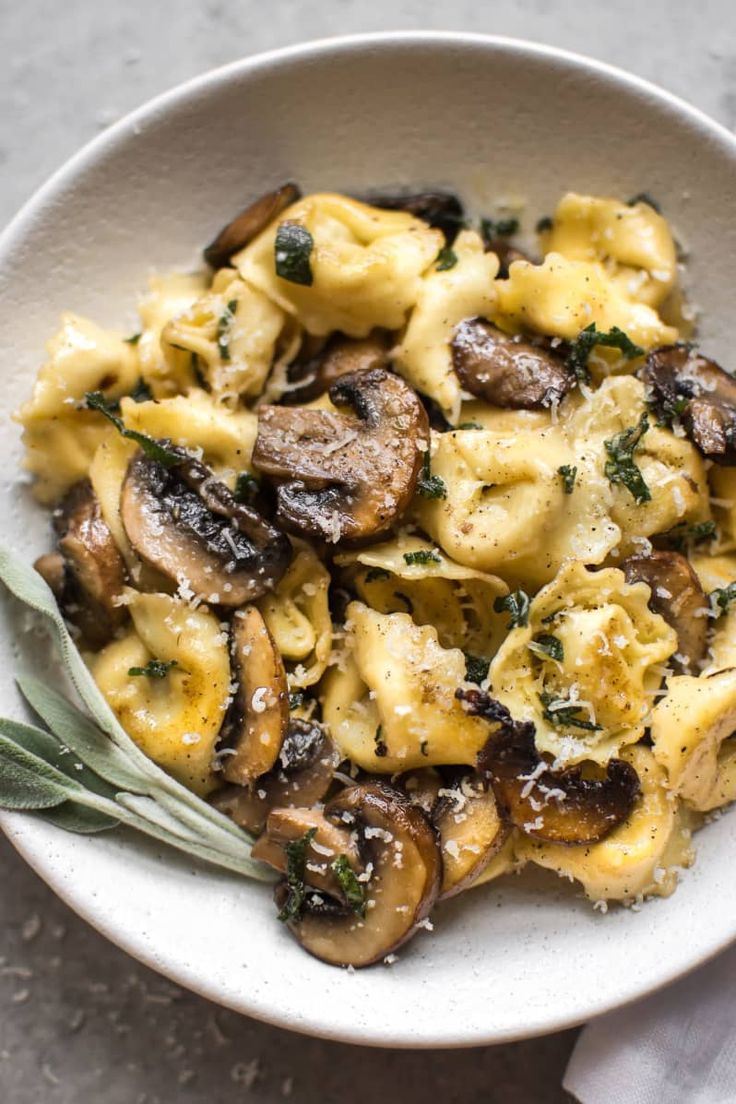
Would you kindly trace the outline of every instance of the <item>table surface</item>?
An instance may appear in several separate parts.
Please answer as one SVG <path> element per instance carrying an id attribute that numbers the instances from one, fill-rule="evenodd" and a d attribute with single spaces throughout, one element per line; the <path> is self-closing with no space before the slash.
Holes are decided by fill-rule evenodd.
<path id="1" fill-rule="evenodd" d="M 222 1010 L 158 977 L 106 942 L 58 901 L 2 839 L 0 849 L 0 1098 L 6 1104 L 229 1104 L 250 1098 L 268 1104 L 289 1099 L 302 1104 L 372 1104 L 377 1101 L 423 1104 L 429 1093 L 447 1104 L 559 1104 L 570 1099 L 559 1086 L 576 1033 L 568 1032 L 533 1041 L 470 1051 L 404 1052 L 376 1051 L 300 1037 Z M 262 50 L 333 34 L 392 29 L 455 29 L 521 37 L 576 50 L 629 69 L 677 93 L 732 128 L 736 127 L 736 13 L 730 0 L 590 0 L 502 0 L 484 4 L 474 0 L 298 0 L 118 0 L 102 5 L 90 0 L 30 0 L 25 5 L 0 4 L 0 40 L 4 45 L 0 82 L 0 223 L 4 223 L 52 170 L 100 130 L 153 95 L 210 67 Z"/>

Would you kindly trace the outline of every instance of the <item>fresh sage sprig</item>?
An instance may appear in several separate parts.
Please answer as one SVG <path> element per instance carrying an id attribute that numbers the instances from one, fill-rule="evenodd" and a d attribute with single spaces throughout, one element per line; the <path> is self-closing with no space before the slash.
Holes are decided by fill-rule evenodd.
<path id="1" fill-rule="evenodd" d="M 44 616 L 50 625 L 66 672 L 89 715 L 44 683 L 27 675 L 17 679 L 22 695 L 49 730 L 0 718 L 0 808 L 33 811 L 67 830 L 91 833 L 123 824 L 209 863 L 261 880 L 271 880 L 271 871 L 250 859 L 252 840 L 234 823 L 163 771 L 139 749 L 117 720 L 84 663 L 70 635 L 49 587 L 29 564 L 0 547 L 0 579 L 17 599 Z"/>

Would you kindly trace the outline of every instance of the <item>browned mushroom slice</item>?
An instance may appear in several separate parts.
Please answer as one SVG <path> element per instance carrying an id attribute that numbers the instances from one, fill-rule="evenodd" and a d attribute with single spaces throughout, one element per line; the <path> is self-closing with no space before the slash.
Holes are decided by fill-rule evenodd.
<path id="1" fill-rule="evenodd" d="M 516 261 L 520 260 L 533 263 L 533 259 L 527 254 L 511 243 L 507 237 L 500 236 L 483 241 L 487 252 L 494 252 L 499 260 L 499 266 L 498 279 L 507 279 L 509 275 L 509 266 Z"/>
<path id="2" fill-rule="evenodd" d="M 427 191 L 429 192 L 406 194 L 388 194 L 384 193 L 372 194 L 366 201 L 373 206 L 383 209 L 405 211 L 426 222 L 431 226 L 442 231 L 448 244 L 452 244 L 457 234 L 464 224 L 464 208 L 458 197 L 451 193 L 440 191 Z"/>
<path id="3" fill-rule="evenodd" d="M 366 966 L 383 958 L 407 940 L 428 915 L 437 897 L 441 878 L 441 857 L 435 832 L 423 813 L 409 802 L 405 794 L 388 785 L 376 782 L 347 788 L 325 807 L 324 818 L 332 823 L 355 834 L 368 880 L 363 882 L 364 898 L 360 917 L 355 910 L 316 907 L 308 895 L 305 899 L 303 910 L 290 920 L 290 927 L 300 944 L 313 955 L 331 964 L 357 967 Z M 307 865 L 306 877 L 313 877 Z"/>
<path id="4" fill-rule="evenodd" d="M 622 562 L 621 567 L 629 583 L 646 582 L 652 592 L 648 604 L 652 610 L 660 615 L 677 632 L 678 648 L 674 661 L 681 674 L 698 674 L 698 664 L 706 654 L 708 626 L 707 615 L 708 603 L 698 578 L 685 556 L 673 551 L 655 551 L 647 555 L 634 555 Z"/>
<path id="5" fill-rule="evenodd" d="M 495 406 L 516 409 L 531 409 L 549 407 L 560 401 L 574 385 L 574 377 L 566 369 L 562 360 L 547 348 L 511 337 L 481 317 L 463 321 L 456 329 L 451 345 L 454 369 L 465 390 Z"/>
<path id="6" fill-rule="evenodd" d="M 265 406 L 259 409 L 258 434 L 253 453 L 253 463 L 258 469 L 280 481 L 277 487 L 277 522 L 293 532 L 320 538 L 327 541 L 356 540 L 383 535 L 398 521 L 411 500 L 429 440 L 427 415 L 415 392 L 400 378 L 380 368 L 346 375 L 331 386 L 329 394 L 334 406 L 352 408 L 350 414 L 330 410 Z"/>
<path id="7" fill-rule="evenodd" d="M 125 565 L 111 532 L 103 519 L 98 501 L 89 480 L 82 480 L 71 489 L 54 515 L 58 552 L 46 555 L 37 560 L 35 566 L 51 587 L 69 620 L 78 627 L 87 645 L 96 649 L 105 645 L 125 620 L 125 609 L 115 603 L 125 584 Z"/>
<path id="8" fill-rule="evenodd" d="M 687 434 L 703 455 L 719 464 L 731 466 L 736 464 L 736 379 L 721 368 L 714 360 L 701 356 L 688 344 L 676 344 L 657 348 L 649 353 L 639 376 L 651 391 L 655 406 L 666 420 L 679 416 Z"/>
<path id="9" fill-rule="evenodd" d="M 296 362 L 289 367 L 289 380 L 293 385 L 302 380 L 302 385 L 286 393 L 281 401 L 289 405 L 310 401 L 327 391 L 340 377 L 356 372 L 388 367 L 389 338 L 385 331 L 375 330 L 365 339 L 352 339 L 340 333 L 335 333 L 317 354 L 302 361 Z"/>
<path id="10" fill-rule="evenodd" d="M 348 906 L 344 881 L 339 876 L 335 866 L 343 859 L 355 876 L 360 875 L 364 870 L 363 860 L 351 830 L 327 818 L 323 812 L 310 808 L 290 808 L 276 808 L 269 813 L 264 834 L 255 843 L 252 852 L 253 858 L 267 863 L 282 873 L 289 874 L 289 846 L 304 841 L 303 869 L 300 874 L 304 887 L 329 896 L 340 906 Z M 323 903 L 317 900 L 317 907 Z"/>
<path id="11" fill-rule="evenodd" d="M 440 894 L 440 899 L 456 895 L 474 883 L 506 840 L 509 830 L 500 815 L 494 795 L 478 776 L 467 776 L 452 787 L 445 789 L 433 811 L 432 820 L 439 833 L 443 862 L 443 876 Z"/>
<path id="12" fill-rule="evenodd" d="M 242 249 L 262 231 L 269 223 L 300 198 L 300 190 L 296 184 L 288 183 L 275 190 L 264 195 L 241 211 L 235 218 L 222 228 L 215 238 L 206 248 L 203 253 L 205 261 L 214 269 L 227 265 L 232 255 Z"/>
<path id="13" fill-rule="evenodd" d="M 231 665 L 235 683 L 233 698 L 221 729 L 220 746 L 235 752 L 226 759 L 223 774 L 227 781 L 246 786 L 273 767 L 279 755 L 287 732 L 289 720 L 288 687 L 282 658 L 259 610 L 253 605 L 235 613 L 231 629 Z"/>
<path id="14" fill-rule="evenodd" d="M 324 798 L 340 760 L 340 756 L 322 724 L 293 717 L 290 721 L 277 761 L 272 769 L 258 778 L 255 785 L 248 787 L 233 785 L 227 787 L 213 797 L 213 804 L 248 832 L 256 836 L 263 831 L 269 811 L 279 807 L 314 806 Z"/>
<path id="15" fill-rule="evenodd" d="M 456 694 L 471 714 L 484 717 L 497 727 L 477 757 L 478 772 L 489 780 L 500 808 L 510 823 L 531 837 L 549 842 L 581 845 L 595 842 L 604 838 L 628 817 L 640 792 L 638 774 L 628 763 L 615 759 L 609 760 L 605 773 L 593 763 L 554 771 L 540 756 L 535 745 L 535 728 L 532 722 L 515 722 L 506 708 L 483 691 L 459 689 Z"/>
<path id="16" fill-rule="evenodd" d="M 130 462 L 121 494 L 121 517 L 130 543 L 141 557 L 182 587 L 207 601 L 229 607 L 238 607 L 260 596 L 275 586 L 288 567 L 293 552 L 288 538 L 253 509 L 237 501 L 225 485 L 217 481 L 210 469 L 181 451 L 182 464 L 169 468 L 139 452 Z"/>

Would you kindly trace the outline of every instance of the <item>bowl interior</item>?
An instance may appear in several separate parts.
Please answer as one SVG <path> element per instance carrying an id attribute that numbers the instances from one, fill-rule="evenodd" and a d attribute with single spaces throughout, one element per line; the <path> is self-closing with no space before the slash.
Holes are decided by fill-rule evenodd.
<path id="1" fill-rule="evenodd" d="M 446 186 L 461 193 L 475 211 L 492 211 L 500 200 L 524 200 L 526 230 L 567 190 L 627 197 L 645 190 L 658 198 L 690 255 L 686 280 L 703 312 L 701 329 L 704 346 L 725 360 L 736 280 L 736 226 L 722 214 L 736 167 L 736 144 L 726 132 L 662 93 L 604 67 L 542 48 L 469 36 L 398 35 L 316 44 L 236 64 L 169 94 L 118 125 L 71 161 L 29 205 L 0 243 L 2 410 L 6 419 L 28 391 L 60 312 L 68 308 L 108 325 L 132 326 L 134 305 L 150 271 L 197 265 L 199 249 L 244 202 L 286 179 L 297 179 L 305 190 L 365 191 L 380 186 Z M 736 845 L 736 816 L 723 816 L 698 835 L 698 861 L 672 899 L 650 903 L 640 914 L 615 908 L 603 917 L 549 874 L 510 879 L 464 896 L 437 910 L 434 932 L 422 932 L 392 966 L 356 973 L 331 969 L 305 956 L 275 921 L 269 889 L 196 866 L 122 833 L 91 839 L 67 835 L 26 817 L 3 816 L 4 828 L 29 861 L 73 907 L 131 953 L 208 997 L 283 1026 L 356 1042 L 397 1046 L 468 1045 L 528 1035 L 578 1022 L 663 984 L 713 953 L 736 935 L 736 888 L 725 857 Z M 0 442 L 3 539 L 30 557 L 46 546 L 48 521 L 20 484 L 18 432 L 7 423 Z M 24 633 L 23 618 L 7 602 L 0 651 L 1 711 L 20 712 L 12 677 L 19 661 L 45 663 Z"/>

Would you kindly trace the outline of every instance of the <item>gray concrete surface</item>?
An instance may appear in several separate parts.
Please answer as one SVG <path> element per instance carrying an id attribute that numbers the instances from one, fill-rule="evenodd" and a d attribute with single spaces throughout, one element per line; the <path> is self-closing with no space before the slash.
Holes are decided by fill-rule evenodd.
<path id="1" fill-rule="evenodd" d="M 559 1104 L 568 1099 L 559 1086 L 574 1032 L 525 1043 L 465 1052 L 409 1053 L 373 1051 L 301 1038 L 223 1011 L 168 984 L 108 944 L 61 904 L 0 840 L 0 1104 L 235 1104 L 239 1101 L 371 1104 L 418 1104 L 430 1096 L 447 1104 Z M 331 34 L 403 28 L 460 29 L 505 34 L 563 46 L 628 68 L 678 93 L 731 127 L 736 126 L 736 9 L 730 0 L 543 0 L 185 0 L 28 0 L 22 5 L 0 0 L 0 222 L 5 222 L 52 170 L 98 131 L 151 96 L 203 70 L 253 52 Z"/>

